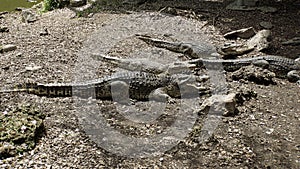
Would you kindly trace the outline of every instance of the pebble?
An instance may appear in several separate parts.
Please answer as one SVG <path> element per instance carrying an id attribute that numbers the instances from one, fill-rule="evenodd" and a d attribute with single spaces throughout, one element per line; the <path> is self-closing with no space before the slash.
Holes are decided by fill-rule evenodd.
<path id="1" fill-rule="evenodd" d="M 16 54 L 16 57 L 21 57 L 22 56 L 22 52 L 20 52 Z"/>
<path id="2" fill-rule="evenodd" d="M 44 36 L 49 35 L 48 29 L 46 28 L 44 29 L 42 31 L 41 30 L 39 34 L 41 35 L 39 36 Z"/>
<path id="3" fill-rule="evenodd" d="M 27 9 L 23 10 L 22 8 L 22 14 L 21 12 L 22 17 L 22 21 L 28 23 L 33 22 L 37 20 L 37 15 L 32 11 Z"/>
<path id="4" fill-rule="evenodd" d="M 0 15 L 4 15 L 10 13 L 7 11 L 2 11 L 4 12 L 0 12 Z"/>
<path id="5" fill-rule="evenodd" d="M 274 130 L 275 129 L 271 128 L 267 131 L 266 130 L 266 134 L 272 134 Z"/>
<path id="6" fill-rule="evenodd" d="M 253 27 L 248 27 L 250 28 L 246 28 L 233 31 L 229 32 L 224 35 L 225 38 L 230 38 L 228 39 L 234 38 L 238 38 L 236 37 L 247 39 L 255 35 L 255 31 Z"/>
<path id="7" fill-rule="evenodd" d="M 7 44 L 7 45 L 0 46 L 0 51 L 1 53 L 4 52 L 2 53 L 12 51 L 16 49 L 17 49 L 16 45 L 11 44 Z"/>
<path id="8" fill-rule="evenodd" d="M 265 29 L 269 29 L 273 28 L 273 24 L 271 22 L 267 22 L 263 21 L 264 22 L 260 22 L 259 25 Z"/>
<path id="9" fill-rule="evenodd" d="M 8 27 L 0 27 L 0 32 L 9 32 L 9 31 Z"/>
<path id="10" fill-rule="evenodd" d="M 24 68 L 28 71 L 33 71 L 38 70 L 42 68 L 42 66 L 28 66 Z"/>

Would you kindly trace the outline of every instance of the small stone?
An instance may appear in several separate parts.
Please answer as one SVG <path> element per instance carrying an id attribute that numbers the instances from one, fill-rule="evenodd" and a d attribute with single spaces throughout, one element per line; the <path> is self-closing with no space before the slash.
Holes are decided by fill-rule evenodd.
<path id="1" fill-rule="evenodd" d="M 213 111 L 215 111 L 216 113 L 221 112 L 223 112 L 223 114 L 221 115 L 226 116 L 235 115 L 238 111 L 236 107 L 236 93 L 231 93 L 227 95 L 214 95 L 204 101 L 200 108 L 200 111 L 212 111 L 212 112 L 209 113 L 214 113 Z"/>
<path id="2" fill-rule="evenodd" d="M 7 52 L 12 51 L 17 49 L 16 45 L 10 44 L 6 45 L 0 46 L 0 52 Z"/>
<path id="3" fill-rule="evenodd" d="M 263 21 L 262 23 L 261 21 L 259 25 L 265 29 L 269 29 L 273 28 L 273 24 L 271 22 L 267 22 Z"/>
<path id="4" fill-rule="evenodd" d="M 271 84 L 275 84 L 274 79 L 276 75 L 275 74 L 275 73 L 261 67 L 259 67 L 264 65 L 255 63 L 257 65 L 251 65 L 243 67 L 240 69 L 236 71 L 231 74 L 231 77 L 233 80 L 242 82 L 242 80 L 250 81 L 255 83 L 258 84 L 263 84 L 267 85 Z"/>
<path id="5" fill-rule="evenodd" d="M 21 57 L 22 56 L 22 52 L 20 52 L 16 54 L 16 57 Z"/>
<path id="6" fill-rule="evenodd" d="M 22 10 L 22 14 L 21 12 L 22 17 L 22 21 L 28 23 L 33 22 L 37 20 L 37 15 L 32 11 L 28 9 Z"/>
<path id="7" fill-rule="evenodd" d="M 44 36 L 49 35 L 49 33 L 46 27 L 45 29 L 44 29 L 40 32 L 40 36 Z"/>
<path id="8" fill-rule="evenodd" d="M 24 68 L 28 71 L 34 71 L 38 70 L 42 68 L 42 66 L 28 66 Z"/>
<path id="9" fill-rule="evenodd" d="M 240 38 L 247 39 L 255 35 L 255 31 L 253 27 L 248 27 L 250 28 L 246 28 L 233 31 L 229 32 L 224 35 L 224 37 L 230 39 L 240 37 Z"/>
<path id="10" fill-rule="evenodd" d="M 7 65 L 7 66 L 2 67 L 3 70 L 9 70 L 10 66 Z"/>
<path id="11" fill-rule="evenodd" d="M 266 134 L 272 134 L 274 130 L 275 129 L 271 128 L 267 131 L 266 130 Z"/>
<path id="12" fill-rule="evenodd" d="M 0 32 L 9 32 L 9 31 L 8 27 L 0 27 Z"/>
<path id="13" fill-rule="evenodd" d="M 0 11 L 0 16 L 10 13 L 7 11 L 2 11 L 1 13 Z"/>
<path id="14" fill-rule="evenodd" d="M 17 11 L 21 11 L 25 9 L 26 8 L 20 7 L 16 7 L 15 10 Z"/>

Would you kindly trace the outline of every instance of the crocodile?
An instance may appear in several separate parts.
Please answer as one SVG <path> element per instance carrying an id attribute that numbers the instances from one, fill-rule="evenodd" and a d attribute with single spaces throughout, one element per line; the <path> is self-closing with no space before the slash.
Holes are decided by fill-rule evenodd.
<path id="1" fill-rule="evenodd" d="M 236 71 L 242 67 L 252 65 L 266 69 L 267 69 L 275 73 L 277 77 L 282 78 L 286 78 L 291 81 L 294 82 L 298 81 L 299 84 L 300 80 L 300 59 L 295 60 L 287 58 L 281 56 L 269 55 L 255 57 L 251 58 L 233 59 L 225 59 L 227 60 L 219 59 L 208 59 L 202 58 L 194 59 L 186 61 L 180 61 L 168 64 L 162 64 L 155 62 L 150 61 L 147 59 L 121 59 L 116 57 L 112 57 L 107 55 L 97 54 L 93 54 L 101 60 L 105 60 L 127 70 L 136 71 L 140 71 L 157 74 L 161 73 L 174 74 L 179 73 L 183 73 L 188 70 L 198 68 L 216 69 L 217 67 L 220 71 L 220 65 L 226 71 Z M 199 78 L 198 81 L 202 81 Z"/>
<path id="2" fill-rule="evenodd" d="M 170 42 L 152 38 L 150 36 L 144 35 L 136 34 L 137 38 L 144 41 L 146 43 L 159 48 L 163 48 L 172 51 L 172 52 L 181 53 L 187 56 L 191 59 L 204 58 L 217 58 L 221 55 L 217 52 L 217 50 L 214 46 L 210 45 L 207 43 L 202 43 L 197 45 L 192 43 L 176 42 Z"/>
<path id="3" fill-rule="evenodd" d="M 165 101 L 174 98 L 178 98 L 192 96 L 199 96 L 199 94 L 205 94 L 209 93 L 209 89 L 204 87 L 199 87 L 194 84 L 192 84 L 194 76 L 190 75 L 181 75 L 177 74 L 172 76 L 163 74 L 159 75 L 142 72 L 121 72 L 113 75 L 98 79 L 91 80 L 79 83 L 52 83 L 48 84 L 36 83 L 27 83 L 16 85 L 16 87 L 12 89 L 0 91 L 0 93 L 6 93 L 23 92 L 40 96 L 53 97 L 70 97 L 75 96 L 83 98 L 94 98 L 104 100 L 113 100 L 122 103 L 128 103 L 129 99 L 136 100 L 148 100 Z"/>
<path id="4" fill-rule="evenodd" d="M 216 69 L 220 70 L 224 69 L 226 71 L 234 71 L 239 69 L 245 66 L 252 65 L 264 68 L 269 70 L 276 74 L 277 77 L 282 78 L 286 78 L 290 81 L 300 83 L 300 59 L 295 60 L 287 58 L 280 56 L 268 55 L 255 57 L 251 58 L 233 59 L 220 59 L 216 58 L 219 54 L 223 54 L 218 51 L 218 48 L 214 49 L 209 47 L 206 45 L 201 45 L 199 46 L 194 44 L 186 43 L 169 42 L 152 38 L 148 36 L 144 35 L 135 35 L 140 39 L 151 45 L 161 48 L 164 48 L 174 52 L 181 53 L 188 55 L 192 60 L 186 61 L 185 63 L 180 63 L 183 65 L 188 65 L 186 62 L 191 63 L 194 68 L 195 63 L 199 69 L 200 66 L 201 68 L 205 67 L 209 69 Z M 217 50 L 218 54 L 211 52 Z"/>
<path id="5" fill-rule="evenodd" d="M 208 69 L 212 69 L 219 68 L 220 65 L 223 65 L 223 69 L 226 71 L 234 71 L 240 69 L 240 68 L 245 66 L 252 65 L 264 68 L 269 70 L 275 73 L 277 77 L 282 78 L 286 78 L 291 81 L 294 82 L 299 82 L 300 78 L 300 63 L 298 59 L 295 60 L 279 56 L 271 55 L 267 55 L 263 56 L 260 56 L 251 58 L 233 59 L 229 59 L 225 60 L 221 59 L 204 59 L 202 58 L 186 61 L 192 64 L 196 64 L 198 68 L 202 68 L 204 67 Z"/>
<path id="6" fill-rule="evenodd" d="M 167 64 L 163 64 L 158 62 L 151 61 L 150 59 L 144 58 L 140 58 L 124 59 L 107 55 L 101 54 L 92 53 L 90 56 L 96 60 L 103 61 L 110 63 L 119 67 L 120 68 L 125 69 L 131 71 L 138 71 L 156 74 L 166 73 L 167 74 L 177 74 L 189 72 L 189 70 L 196 68 L 196 66 L 197 65 L 186 62 L 175 62 Z"/>

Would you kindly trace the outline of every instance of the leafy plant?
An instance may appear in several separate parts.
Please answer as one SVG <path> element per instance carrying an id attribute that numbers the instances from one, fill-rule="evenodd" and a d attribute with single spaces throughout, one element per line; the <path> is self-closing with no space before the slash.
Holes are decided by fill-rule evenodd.
<path id="1" fill-rule="evenodd" d="M 62 3 L 64 1 L 56 0 L 44 0 L 43 3 L 43 8 L 42 10 L 43 12 L 50 11 L 57 8 L 61 8 L 66 4 Z"/>

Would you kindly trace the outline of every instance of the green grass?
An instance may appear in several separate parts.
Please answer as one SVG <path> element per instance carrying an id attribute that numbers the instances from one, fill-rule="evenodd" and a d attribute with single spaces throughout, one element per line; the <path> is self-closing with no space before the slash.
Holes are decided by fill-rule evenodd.
<path id="1" fill-rule="evenodd" d="M 60 0 L 44 0 L 43 3 L 43 7 L 42 12 L 45 12 L 53 10 L 58 8 L 62 8 L 65 4 L 62 4 L 58 1 Z"/>

